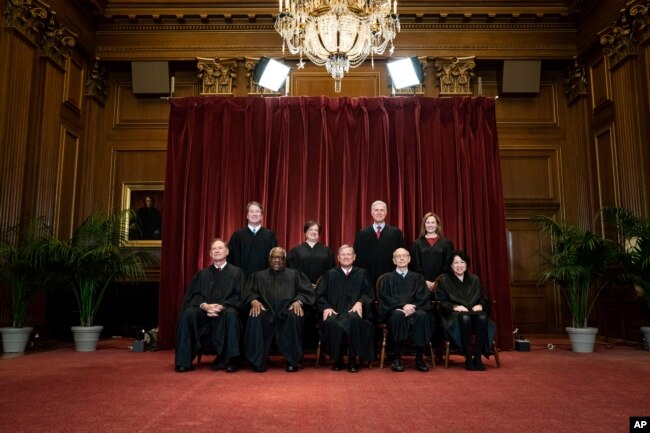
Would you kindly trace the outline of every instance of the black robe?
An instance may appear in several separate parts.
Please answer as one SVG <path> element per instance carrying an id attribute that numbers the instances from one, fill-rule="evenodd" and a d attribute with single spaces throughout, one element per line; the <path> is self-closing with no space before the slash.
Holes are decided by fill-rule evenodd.
<path id="1" fill-rule="evenodd" d="M 393 226 L 386 224 L 381 233 L 380 239 L 377 239 L 373 224 L 357 232 L 355 239 L 354 246 L 356 257 L 355 265 L 367 270 L 374 286 L 380 275 L 391 271 L 395 266 L 393 262 L 393 254 L 395 250 L 404 246 L 404 238 L 401 230 Z"/>
<path id="2" fill-rule="evenodd" d="M 435 281 L 438 276 L 449 271 L 449 263 L 451 259 L 451 255 L 454 250 L 452 242 L 447 238 L 440 236 L 434 245 L 430 246 L 426 238 L 423 235 L 413 242 L 411 249 L 411 259 L 410 268 L 414 271 L 423 274 L 427 281 Z"/>
<path id="3" fill-rule="evenodd" d="M 336 360 L 342 358 L 341 345 L 343 335 L 347 336 L 349 354 L 352 360 L 358 355 L 361 362 L 370 362 L 374 360 L 375 356 L 373 344 L 374 325 L 372 321 L 372 305 L 374 301 L 374 292 L 367 271 L 361 268 L 353 267 L 347 276 L 339 266 L 326 272 L 320 280 L 316 289 L 316 308 L 322 320 L 322 314 L 325 309 L 331 308 L 337 313 L 330 316 L 320 324 L 320 334 L 324 352 Z M 348 312 L 358 300 L 363 304 L 362 317 L 355 313 Z"/>
<path id="4" fill-rule="evenodd" d="M 266 368 L 270 347 L 274 337 L 279 350 L 290 364 L 296 367 L 303 356 L 302 340 L 304 317 L 300 317 L 288 309 L 294 301 L 301 301 L 305 307 L 312 306 L 315 300 L 315 293 L 306 275 L 299 271 L 287 268 L 277 272 L 271 269 L 267 269 L 254 273 L 247 282 L 245 292 L 245 305 L 249 308 L 252 301 L 259 300 L 266 310 L 261 312 L 257 317 L 248 316 L 244 338 L 244 349 L 246 357 L 255 369 L 262 370 Z"/>
<path id="5" fill-rule="evenodd" d="M 423 275 L 412 271 L 407 272 L 407 276 L 403 277 L 395 270 L 382 276 L 378 284 L 377 295 L 379 303 L 379 321 L 387 324 L 392 344 L 400 343 L 410 337 L 416 346 L 422 349 L 429 343 L 434 329 L 434 325 L 429 294 Z M 413 304 L 416 308 L 415 313 L 407 317 L 399 310 L 406 304 Z"/>
<path id="6" fill-rule="evenodd" d="M 447 334 L 457 348 L 462 351 L 463 348 L 458 320 L 460 313 L 452 310 L 457 305 L 461 305 L 466 307 L 469 311 L 476 305 L 481 305 L 485 313 L 489 316 L 490 308 L 490 303 L 482 287 L 480 280 L 476 275 L 465 272 L 464 280 L 460 281 L 453 273 L 443 274 L 439 280 L 438 288 L 436 294 L 441 306 L 441 310 L 442 322 Z M 496 333 L 496 325 L 492 320 L 488 320 L 486 344 L 481 351 L 485 356 L 489 356 L 489 349 Z"/>
<path id="7" fill-rule="evenodd" d="M 255 272 L 268 268 L 269 254 L 270 250 L 278 245 L 274 232 L 261 226 L 255 234 L 247 226 L 233 233 L 228 243 L 229 253 L 228 258 L 228 262 L 241 268 L 244 272 L 247 278 Z"/>
<path id="8" fill-rule="evenodd" d="M 287 259 L 287 266 L 293 269 L 299 270 L 306 274 L 312 284 L 316 284 L 319 277 L 324 274 L 327 270 L 332 269 L 335 265 L 333 252 L 329 247 L 321 243 L 317 243 L 312 247 L 306 242 L 304 242 L 290 250 Z"/>
<path id="9" fill-rule="evenodd" d="M 217 271 L 214 264 L 196 273 L 187 288 L 176 329 L 176 342 L 175 365 L 190 369 L 194 357 L 199 350 L 213 350 L 219 355 L 218 366 L 226 363 L 232 358 L 240 355 L 240 348 L 241 325 L 239 314 L 242 303 L 242 294 L 245 282 L 245 276 L 241 269 L 230 264 L 226 264 L 221 271 Z M 218 303 L 225 307 L 218 317 L 208 317 L 206 312 L 198 307 L 204 302 L 209 304 Z"/>

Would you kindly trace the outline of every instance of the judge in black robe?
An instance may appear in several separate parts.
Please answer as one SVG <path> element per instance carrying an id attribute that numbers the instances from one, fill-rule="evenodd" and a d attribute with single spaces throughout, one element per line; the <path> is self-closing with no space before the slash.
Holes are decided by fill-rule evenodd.
<path id="1" fill-rule="evenodd" d="M 268 255 L 271 249 L 277 246 L 277 242 L 275 234 L 270 230 L 261 225 L 263 210 L 262 206 L 257 202 L 250 202 L 247 206 L 247 215 L 248 225 L 233 233 L 228 244 L 230 252 L 227 260 L 232 264 L 241 268 L 244 272 L 247 278 L 255 272 L 264 269 L 268 266 Z"/>
<path id="2" fill-rule="evenodd" d="M 430 212 L 424 215 L 421 226 L 420 237 L 413 242 L 410 253 L 412 260 L 409 267 L 414 271 L 423 274 L 425 278 L 427 286 L 431 292 L 435 290 L 435 280 L 441 275 L 449 271 L 449 265 L 451 258 L 451 254 L 454 250 L 452 242 L 441 234 L 440 219 L 435 213 Z"/>
<path id="3" fill-rule="evenodd" d="M 385 223 L 385 219 L 387 212 L 387 208 L 385 202 L 377 201 L 371 205 L 371 214 L 373 218 L 373 224 L 357 232 L 354 244 L 354 249 L 357 256 L 355 265 L 363 268 L 367 270 L 374 285 L 380 275 L 391 271 L 394 266 L 392 259 L 393 252 L 397 249 L 404 246 L 404 240 L 402 232 L 400 229 Z M 379 235 L 377 233 L 377 228 L 381 229 Z"/>
<path id="4" fill-rule="evenodd" d="M 266 370 L 268 357 L 271 345 L 274 339 L 279 350 L 287 361 L 286 368 L 288 372 L 296 372 L 299 361 L 303 358 L 302 342 L 304 321 L 304 313 L 303 306 L 314 305 L 315 294 L 306 275 L 297 270 L 286 268 L 286 251 L 279 246 L 271 250 L 269 260 L 270 268 L 254 273 L 247 282 L 245 293 L 245 304 L 250 307 L 244 338 L 244 348 L 246 357 L 255 371 L 261 372 Z"/>
<path id="5" fill-rule="evenodd" d="M 313 286 L 315 286 L 318 278 L 328 270 L 333 268 L 335 264 L 332 250 L 329 247 L 318 242 L 312 245 L 306 241 L 295 247 L 288 253 L 288 267 L 299 270 L 306 274 Z"/>
<path id="6" fill-rule="evenodd" d="M 320 334 L 323 351 L 335 360 L 334 370 L 340 370 L 343 365 L 343 356 L 342 343 L 343 337 L 347 336 L 347 348 L 349 357 L 348 369 L 351 373 L 358 371 L 356 360 L 357 355 L 362 363 L 374 361 L 373 335 L 374 325 L 371 319 L 374 292 L 368 274 L 364 269 L 352 266 L 354 259 L 354 252 L 352 247 L 348 245 L 342 245 L 337 256 L 340 266 L 329 270 L 320 279 L 316 289 L 316 307 L 322 318 L 320 326 Z"/>
<path id="7" fill-rule="evenodd" d="M 217 354 L 213 368 L 218 369 L 226 365 L 229 373 L 237 370 L 236 359 L 240 354 L 241 323 L 239 317 L 242 301 L 241 297 L 245 282 L 245 277 L 242 270 L 226 262 L 228 250 L 224 242 L 219 239 L 212 242 L 210 253 L 213 264 L 197 273 L 193 278 L 187 288 L 176 329 L 176 342 L 175 365 L 176 371 L 182 372 L 191 370 L 193 358 L 199 350 L 211 350 Z"/>
<path id="8" fill-rule="evenodd" d="M 485 370 L 481 357 L 482 352 L 487 358 L 489 354 L 489 344 L 494 338 L 496 326 L 489 318 L 489 301 L 477 276 L 466 271 L 471 259 L 462 251 L 457 251 L 452 254 L 451 272 L 442 276 L 438 281 L 438 289 L 436 293 L 442 309 L 442 321 L 447 334 L 454 344 L 466 357 L 466 370 Z M 471 346 L 472 333 L 476 336 L 474 350 Z"/>
<path id="9" fill-rule="evenodd" d="M 416 368 L 420 371 L 429 371 L 423 360 L 424 349 L 428 345 L 433 333 L 434 324 L 431 312 L 431 304 L 423 275 L 412 271 L 408 271 L 408 265 L 410 258 L 408 251 L 402 248 L 395 250 L 393 257 L 396 266 L 395 270 L 382 276 L 378 281 L 379 321 L 387 325 L 394 356 L 392 367 L 393 371 L 403 371 L 403 366 L 401 360 L 401 350 L 402 344 L 407 338 L 411 339 L 416 347 Z"/>

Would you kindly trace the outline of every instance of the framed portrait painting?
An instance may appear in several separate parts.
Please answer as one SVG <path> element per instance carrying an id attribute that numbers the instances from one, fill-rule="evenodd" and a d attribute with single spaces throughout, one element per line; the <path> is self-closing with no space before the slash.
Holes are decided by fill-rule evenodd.
<path id="1" fill-rule="evenodd" d="M 129 245 L 136 246 L 160 246 L 162 234 L 162 212 L 164 204 L 164 183 L 160 181 L 144 182 L 123 182 L 122 191 L 122 209 L 131 209 L 133 212 L 133 216 L 127 220 L 129 241 Z"/>

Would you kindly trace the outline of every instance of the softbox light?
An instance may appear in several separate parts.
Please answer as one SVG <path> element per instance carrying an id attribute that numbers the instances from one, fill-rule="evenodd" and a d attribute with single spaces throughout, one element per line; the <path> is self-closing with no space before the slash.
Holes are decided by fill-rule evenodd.
<path id="1" fill-rule="evenodd" d="M 387 63 L 387 65 L 392 82 L 395 89 L 400 89 L 421 84 L 424 77 L 423 69 L 417 57 L 411 57 Z"/>
<path id="2" fill-rule="evenodd" d="M 253 76 L 254 81 L 260 86 L 277 92 L 285 82 L 286 78 L 290 72 L 291 68 L 273 59 L 266 57 L 262 57 L 257 63 L 254 69 Z"/>

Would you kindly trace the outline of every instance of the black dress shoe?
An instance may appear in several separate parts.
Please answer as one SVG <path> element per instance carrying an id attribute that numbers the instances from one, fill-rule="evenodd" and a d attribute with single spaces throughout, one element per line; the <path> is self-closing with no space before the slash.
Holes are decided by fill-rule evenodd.
<path id="1" fill-rule="evenodd" d="M 486 369 L 481 359 L 481 355 L 475 355 L 474 358 L 473 362 L 474 366 L 474 369 L 478 371 L 485 371 Z"/>
<path id="2" fill-rule="evenodd" d="M 337 361 L 333 364 L 332 369 L 334 371 L 339 371 L 343 369 L 343 362 L 341 361 Z"/>
<path id="3" fill-rule="evenodd" d="M 466 356 L 465 366 L 466 370 L 470 371 L 474 371 L 475 370 L 474 363 L 471 356 Z"/>
<path id="4" fill-rule="evenodd" d="M 393 360 L 391 367 L 392 371 L 398 372 L 402 372 L 404 371 L 404 367 L 402 363 L 401 358 L 397 358 Z"/>
<path id="5" fill-rule="evenodd" d="M 183 372 L 188 372 L 193 370 L 193 368 L 191 367 L 186 367 L 178 365 L 175 366 L 175 371 L 178 372 L 182 373 Z"/>
<path id="6" fill-rule="evenodd" d="M 266 371 L 266 367 L 257 367 L 253 366 L 253 371 L 257 373 L 261 373 Z"/>
<path id="7" fill-rule="evenodd" d="M 356 373 L 360 370 L 359 369 L 355 362 L 353 361 L 349 363 L 348 367 L 348 371 L 352 373 Z"/>
<path id="8" fill-rule="evenodd" d="M 291 364 L 287 363 L 286 367 L 286 371 L 289 372 L 296 372 L 298 371 L 298 367 Z"/>
<path id="9" fill-rule="evenodd" d="M 423 359 L 416 359 L 415 364 L 416 369 L 421 372 L 428 372 L 429 370 L 429 368 Z"/>
<path id="10" fill-rule="evenodd" d="M 239 370 L 239 366 L 235 363 L 229 363 L 226 368 L 225 371 L 228 373 L 233 373 L 238 371 Z"/>

